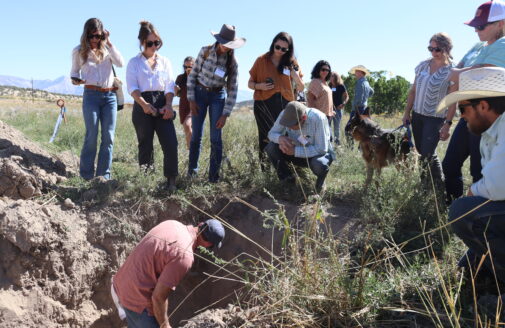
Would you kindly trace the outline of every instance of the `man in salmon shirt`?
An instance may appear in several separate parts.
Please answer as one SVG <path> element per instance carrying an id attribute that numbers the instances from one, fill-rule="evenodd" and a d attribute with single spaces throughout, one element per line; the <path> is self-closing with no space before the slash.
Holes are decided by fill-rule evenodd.
<path id="1" fill-rule="evenodd" d="M 178 221 L 172 220 L 165 221 L 151 229 L 130 254 L 113 279 L 111 292 L 122 320 L 126 317 L 129 328 L 170 328 L 168 317 L 168 298 L 170 291 L 174 290 L 179 283 L 192 266 L 194 259 L 194 250 L 199 246 L 220 248 L 225 235 L 225 229 L 218 220 L 208 219 L 197 226 L 185 225 Z"/>

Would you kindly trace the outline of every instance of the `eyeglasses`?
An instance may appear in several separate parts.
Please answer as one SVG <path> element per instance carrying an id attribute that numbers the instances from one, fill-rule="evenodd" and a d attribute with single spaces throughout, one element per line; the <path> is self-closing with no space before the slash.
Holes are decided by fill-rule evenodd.
<path id="1" fill-rule="evenodd" d="M 482 25 L 479 25 L 475 27 L 476 30 L 481 31 L 485 30 L 487 27 L 488 26 L 497 22 L 490 22 Z"/>
<path id="2" fill-rule="evenodd" d="M 88 38 L 91 40 L 92 39 L 104 40 L 105 38 L 106 37 L 102 34 L 91 34 L 89 36 L 88 34 Z"/>
<path id="3" fill-rule="evenodd" d="M 434 47 L 428 46 L 428 48 L 426 48 L 430 51 L 428 52 L 433 52 L 433 51 L 437 52 L 441 52 L 442 50 L 442 49 L 438 47 Z"/>
<path id="4" fill-rule="evenodd" d="M 321 68 L 321 70 L 319 71 L 326 72 L 330 72 L 330 69 L 326 68 Z"/>
<path id="5" fill-rule="evenodd" d="M 285 53 L 290 49 L 282 47 L 278 45 L 276 45 L 273 47 L 277 50 L 281 50 L 280 51 Z"/>
<path id="6" fill-rule="evenodd" d="M 146 43 L 146 47 L 150 48 L 151 47 L 154 45 L 154 46 L 159 47 L 161 45 L 161 41 L 157 40 L 155 41 L 147 41 Z"/>
<path id="7" fill-rule="evenodd" d="M 469 103 L 465 104 L 458 104 L 458 107 L 462 116 L 463 114 L 464 116 L 465 108 L 471 106 L 473 107 L 476 104 L 472 103 Z"/>
<path id="8" fill-rule="evenodd" d="M 192 69 L 192 66 L 187 66 L 183 65 L 183 68 L 186 69 Z"/>

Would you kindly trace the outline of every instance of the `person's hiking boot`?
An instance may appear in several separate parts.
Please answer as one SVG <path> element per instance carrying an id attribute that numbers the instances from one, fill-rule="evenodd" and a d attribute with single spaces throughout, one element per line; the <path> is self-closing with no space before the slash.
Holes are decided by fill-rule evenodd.
<path id="1" fill-rule="evenodd" d="M 171 177 L 167 178 L 166 186 L 166 190 L 171 194 L 175 192 L 177 190 L 176 185 L 176 178 L 174 177 Z"/>
<path id="2" fill-rule="evenodd" d="M 326 176 L 326 174 L 318 176 L 316 181 L 315 188 L 316 192 L 319 193 L 323 190 L 325 180 Z"/>

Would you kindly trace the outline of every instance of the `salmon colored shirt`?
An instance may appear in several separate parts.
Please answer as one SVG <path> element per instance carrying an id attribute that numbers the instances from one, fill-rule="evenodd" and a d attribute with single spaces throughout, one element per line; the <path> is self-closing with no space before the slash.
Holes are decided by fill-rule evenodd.
<path id="1" fill-rule="evenodd" d="M 332 92 L 326 82 L 324 82 L 318 78 L 314 78 L 316 79 L 312 79 L 309 85 L 308 90 L 310 92 L 316 97 L 313 100 L 312 97 L 308 97 L 308 101 L 307 105 L 311 108 L 315 108 L 323 112 L 327 116 L 334 116 L 333 109 L 333 105 Z"/>
<path id="2" fill-rule="evenodd" d="M 193 249 L 194 242 L 197 237 L 197 229 L 191 225 L 187 226 L 175 220 L 167 220 L 152 228 L 130 254 L 113 279 L 114 287 L 122 306 L 134 312 L 141 313 L 147 308 L 149 314 L 153 316 L 152 294 L 157 283 L 160 283 L 174 290 L 178 284 L 192 266 L 194 260 Z"/>
<path id="3" fill-rule="evenodd" d="M 288 101 L 292 101 L 295 100 L 293 92 L 293 87 L 291 83 L 291 78 L 289 69 L 286 68 L 286 74 L 278 72 L 277 67 L 272 62 L 267 52 L 266 53 L 257 58 L 249 72 L 253 81 L 257 83 L 265 83 L 267 78 L 271 78 L 274 82 L 274 88 L 269 90 L 255 90 L 254 95 L 254 100 L 265 100 L 270 98 L 277 93 L 281 93 L 282 97 Z M 302 76 L 300 72 L 300 76 Z"/>

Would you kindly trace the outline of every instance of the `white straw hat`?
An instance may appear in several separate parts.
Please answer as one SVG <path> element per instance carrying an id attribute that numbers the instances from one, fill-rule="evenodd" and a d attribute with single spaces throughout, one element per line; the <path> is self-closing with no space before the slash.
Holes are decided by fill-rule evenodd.
<path id="1" fill-rule="evenodd" d="M 505 96 L 505 69 L 500 67 L 485 67 L 483 68 L 472 69 L 461 73 L 459 79 L 459 90 L 449 94 L 442 99 L 437 108 L 438 113 L 450 105 L 463 100 L 492 97 L 498 97 Z"/>
<path id="2" fill-rule="evenodd" d="M 351 74 L 355 74 L 356 69 L 357 70 L 361 71 L 365 73 L 365 76 L 370 75 L 370 73 L 368 69 L 364 66 L 362 65 L 358 65 L 353 67 L 352 67 L 349 72 Z"/>

